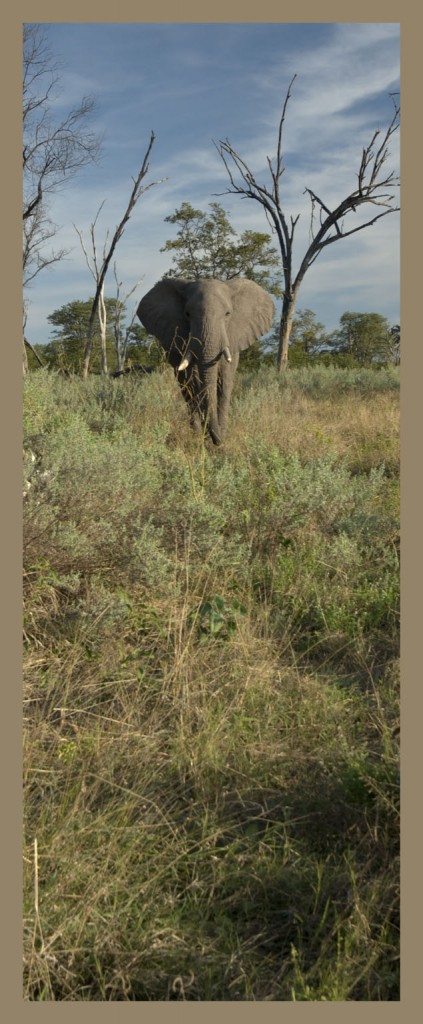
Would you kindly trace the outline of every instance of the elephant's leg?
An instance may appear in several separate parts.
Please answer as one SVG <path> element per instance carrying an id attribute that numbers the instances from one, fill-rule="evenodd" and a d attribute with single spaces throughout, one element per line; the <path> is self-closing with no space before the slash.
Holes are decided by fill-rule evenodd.
<path id="1" fill-rule="evenodd" d="M 234 354 L 231 364 L 221 362 L 218 384 L 218 417 L 220 430 L 220 434 L 222 441 L 226 434 L 227 430 L 231 399 L 235 379 L 235 375 L 239 360 L 239 356 Z"/>

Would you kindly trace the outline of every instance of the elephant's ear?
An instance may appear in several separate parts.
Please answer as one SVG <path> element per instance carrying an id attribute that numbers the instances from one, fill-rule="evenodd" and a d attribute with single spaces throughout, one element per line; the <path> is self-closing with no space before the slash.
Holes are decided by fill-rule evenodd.
<path id="1" fill-rule="evenodd" d="M 272 300 L 266 291 L 253 281 L 245 279 L 235 279 L 225 282 L 228 287 L 233 307 L 233 311 L 228 323 L 227 331 L 231 348 L 234 352 L 244 350 L 269 331 L 272 325 L 275 308 Z"/>
<path id="2" fill-rule="evenodd" d="M 185 300 L 185 291 L 188 283 L 185 279 L 177 278 L 168 278 L 160 281 L 141 299 L 136 313 L 145 328 L 158 339 L 168 354 L 171 347 L 175 350 L 175 359 L 185 348 L 189 333 L 189 325 L 184 316 Z"/>

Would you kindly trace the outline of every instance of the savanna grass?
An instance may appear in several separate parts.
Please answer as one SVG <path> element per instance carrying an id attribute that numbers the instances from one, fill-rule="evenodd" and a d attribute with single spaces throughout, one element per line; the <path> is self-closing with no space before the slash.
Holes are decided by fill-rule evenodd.
<path id="1" fill-rule="evenodd" d="M 140 382 L 117 380 L 64 381 L 54 374 L 32 373 L 25 384 L 25 445 L 38 459 L 25 500 L 24 895 L 24 999 L 79 1001 L 257 1000 L 308 1001 L 398 1000 L 398 374 L 390 371 L 329 371 L 291 371 L 282 382 L 271 371 L 238 378 L 228 443 L 218 450 L 192 437 L 178 389 L 167 371 Z"/>

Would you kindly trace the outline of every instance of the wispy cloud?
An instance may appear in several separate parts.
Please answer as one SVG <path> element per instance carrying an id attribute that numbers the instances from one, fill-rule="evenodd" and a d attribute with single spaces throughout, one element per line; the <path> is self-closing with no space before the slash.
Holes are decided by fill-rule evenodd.
<path id="1" fill-rule="evenodd" d="M 92 295 L 92 284 L 73 224 L 87 233 L 102 200 L 107 199 L 97 226 L 99 248 L 108 227 L 111 233 L 121 217 L 153 128 L 156 134 L 147 180 L 168 179 L 147 192 L 136 208 L 116 253 L 119 273 L 128 288 L 144 273 L 145 290 L 170 267 L 170 255 L 159 251 L 176 230 L 164 220 L 185 200 L 203 209 L 217 197 L 227 211 L 236 230 L 270 230 L 260 205 L 225 193 L 229 184 L 225 168 L 211 140 L 228 138 L 259 178 L 268 175 L 267 158 L 275 154 L 278 123 L 289 80 L 297 73 L 284 127 L 284 171 L 282 190 L 288 216 L 299 214 L 296 261 L 307 243 L 310 229 L 310 201 L 303 189 L 311 187 L 332 207 L 355 185 L 363 145 L 367 145 L 375 128 L 385 128 L 394 110 L 388 93 L 398 89 L 399 62 L 398 25 L 380 23 L 324 24 L 164 25 L 51 25 L 51 44 L 66 63 L 57 113 L 77 105 L 84 94 L 96 96 L 95 125 L 104 134 L 103 157 L 96 167 L 87 168 L 52 203 L 51 216 L 62 227 L 56 244 L 72 250 L 68 259 L 38 277 L 31 290 L 28 332 L 33 342 L 48 340 L 47 314 L 74 298 Z M 399 318 L 398 255 L 398 218 L 390 215 L 368 230 L 327 249 L 306 275 L 298 305 L 315 309 L 317 317 L 331 329 L 346 308 L 377 311 L 393 320 Z M 399 138 L 392 137 L 390 166 L 398 168 Z"/>

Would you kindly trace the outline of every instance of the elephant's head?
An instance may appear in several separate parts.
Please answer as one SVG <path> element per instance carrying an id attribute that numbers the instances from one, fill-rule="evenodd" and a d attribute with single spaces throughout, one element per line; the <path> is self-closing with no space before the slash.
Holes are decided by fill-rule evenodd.
<path id="1" fill-rule="evenodd" d="M 159 340 L 174 371 L 190 408 L 192 425 L 206 425 L 214 442 L 218 444 L 223 441 L 226 431 L 230 400 L 240 353 L 270 329 L 274 312 L 273 302 L 268 294 L 258 285 L 250 280 L 236 279 L 225 281 L 213 279 L 186 280 L 169 278 L 161 280 L 144 296 L 136 313 L 144 327 Z"/>

